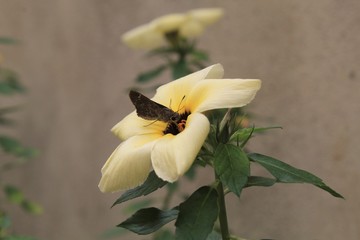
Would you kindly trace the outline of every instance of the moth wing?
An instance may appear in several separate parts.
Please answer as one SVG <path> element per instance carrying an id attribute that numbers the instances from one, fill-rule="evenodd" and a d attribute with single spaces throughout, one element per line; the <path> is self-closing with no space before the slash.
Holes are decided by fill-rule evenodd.
<path id="1" fill-rule="evenodd" d="M 165 108 L 166 109 L 168 108 L 164 106 L 151 100 L 145 96 L 138 92 L 134 91 L 130 91 L 129 96 L 136 109 L 137 115 L 142 118 L 148 120 L 158 120 Z"/>

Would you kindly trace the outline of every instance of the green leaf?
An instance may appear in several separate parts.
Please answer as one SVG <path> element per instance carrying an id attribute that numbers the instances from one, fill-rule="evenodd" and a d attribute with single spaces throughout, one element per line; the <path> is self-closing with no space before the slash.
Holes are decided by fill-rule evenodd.
<path id="1" fill-rule="evenodd" d="M 11 113 L 17 111 L 19 108 L 19 106 L 13 106 L 9 107 L 6 107 L 0 108 L 0 124 L 3 125 L 13 125 L 14 123 L 15 122 L 5 116 L 6 115 L 9 113 Z"/>
<path id="2" fill-rule="evenodd" d="M 43 211 L 42 207 L 36 203 L 31 201 L 25 200 L 21 203 L 22 208 L 27 212 L 35 215 L 41 214 Z"/>
<path id="3" fill-rule="evenodd" d="M 263 166 L 266 169 L 277 179 L 277 182 L 288 183 L 308 183 L 318 187 L 328 192 L 332 195 L 339 198 L 344 198 L 343 196 L 335 191 L 329 187 L 318 177 L 304 170 L 298 169 L 291 166 L 281 161 L 271 157 L 257 153 L 253 153 L 248 155 L 249 158 Z"/>
<path id="4" fill-rule="evenodd" d="M 269 178 L 265 177 L 255 176 L 249 176 L 248 179 L 247 183 L 245 187 L 261 186 L 266 187 L 274 185 L 277 182 L 276 179 Z"/>
<path id="5" fill-rule="evenodd" d="M 4 152 L 15 155 L 15 156 L 25 158 L 30 158 L 34 157 L 37 153 L 37 151 L 31 148 L 25 147 L 22 145 L 16 140 L 12 138 L 6 136 L 0 135 L 0 146 L 3 150 Z"/>
<path id="6" fill-rule="evenodd" d="M 3 240 L 39 240 L 36 238 L 25 236 L 18 236 L 12 235 L 14 236 L 5 236 L 7 237 L 0 239 Z"/>
<path id="7" fill-rule="evenodd" d="M 222 238 L 221 234 L 215 231 L 212 231 L 208 236 L 206 239 L 207 240 L 222 240 Z"/>
<path id="8" fill-rule="evenodd" d="M 4 125 L 9 126 L 14 125 L 14 121 L 10 119 L 0 116 L 0 125 Z"/>
<path id="9" fill-rule="evenodd" d="M 0 44 L 15 44 L 19 42 L 16 40 L 16 39 L 8 37 L 0 37 Z"/>
<path id="10" fill-rule="evenodd" d="M 20 204 L 21 203 L 24 201 L 24 196 L 22 192 L 16 187 L 11 185 L 6 185 L 4 188 L 4 192 L 8 200 L 12 203 Z"/>
<path id="11" fill-rule="evenodd" d="M 159 76 L 163 71 L 167 69 L 168 66 L 166 65 L 159 65 L 161 66 L 157 67 L 154 69 L 144 72 L 137 76 L 136 81 L 136 82 L 141 83 L 145 83 Z"/>
<path id="12" fill-rule="evenodd" d="M 154 171 L 151 171 L 149 175 L 145 182 L 140 186 L 137 187 L 133 189 L 131 189 L 122 194 L 115 202 L 112 206 L 112 207 L 123 202 L 133 199 L 138 197 L 145 196 L 153 192 L 167 184 L 167 182 L 162 180 L 156 175 Z"/>
<path id="13" fill-rule="evenodd" d="M 170 47 L 171 48 L 167 47 L 161 47 L 156 49 L 149 51 L 151 52 L 148 52 L 147 56 L 150 57 L 158 55 L 161 56 L 163 55 L 168 56 L 170 54 L 176 53 L 179 51 L 176 48 Z"/>
<path id="14" fill-rule="evenodd" d="M 196 60 L 203 61 L 208 61 L 209 59 L 208 53 L 204 51 L 200 50 L 194 50 L 190 52 L 191 56 L 195 58 Z"/>
<path id="15" fill-rule="evenodd" d="M 195 178 L 196 174 L 196 170 L 199 165 L 197 164 L 193 164 L 190 168 L 185 174 L 185 178 L 186 176 L 189 180 L 193 181 Z"/>
<path id="16" fill-rule="evenodd" d="M 156 231 L 169 222 L 175 220 L 178 215 L 178 209 L 173 209 L 165 211 L 152 207 L 153 208 L 148 208 L 142 209 L 138 211 L 132 216 L 128 219 L 117 226 L 120 227 L 125 228 L 135 233 L 142 235 L 150 234 Z"/>
<path id="17" fill-rule="evenodd" d="M 10 227 L 12 223 L 11 220 L 8 215 L 7 215 L 2 212 L 1 214 L 0 212 L 0 230 L 3 230 Z"/>
<path id="18" fill-rule="evenodd" d="M 171 65 L 172 69 L 172 72 L 173 80 L 175 80 L 184 76 L 188 75 L 190 72 L 189 68 L 188 67 L 187 62 L 184 60 L 179 60 L 179 61 Z"/>
<path id="19" fill-rule="evenodd" d="M 222 183 L 227 186 L 229 190 L 233 192 L 238 196 L 240 196 L 241 191 L 247 183 L 250 172 L 250 163 L 248 158 L 246 154 L 239 148 L 233 145 L 227 144 L 221 144 L 220 142 L 215 151 L 214 158 L 214 168 L 216 173 L 219 177 Z"/>
<path id="20" fill-rule="evenodd" d="M 203 186 L 196 191 L 184 202 L 180 204 L 179 209 L 179 215 L 175 224 L 176 228 L 176 239 L 199 240 L 206 239 L 211 232 L 218 215 L 218 206 L 217 201 L 218 195 L 215 189 L 211 188 L 207 186 Z"/>
<path id="21" fill-rule="evenodd" d="M 231 141 L 237 141 L 242 142 L 249 138 L 249 134 L 250 135 L 254 133 L 259 133 L 264 132 L 271 129 L 282 129 L 282 127 L 278 126 L 273 126 L 271 127 L 267 127 L 259 128 L 255 127 L 247 128 L 241 128 L 231 135 L 230 140 Z"/>
<path id="22" fill-rule="evenodd" d="M 22 93 L 26 90 L 25 89 L 21 84 L 18 79 L 17 74 L 11 70 L 7 69 L 0 69 L 0 93 L 3 94 L 10 95 L 16 93 Z"/>
<path id="23" fill-rule="evenodd" d="M 19 106 L 13 106 L 9 107 L 4 107 L 0 109 L 0 115 L 2 115 L 18 111 L 20 108 Z"/>
<path id="24" fill-rule="evenodd" d="M 155 234 L 155 235 L 153 239 L 156 240 L 173 240 L 175 237 L 173 233 L 168 230 L 162 230 Z"/>

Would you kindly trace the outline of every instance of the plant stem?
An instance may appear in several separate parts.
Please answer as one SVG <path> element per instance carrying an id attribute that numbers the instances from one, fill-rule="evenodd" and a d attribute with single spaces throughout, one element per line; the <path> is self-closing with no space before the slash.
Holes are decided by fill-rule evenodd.
<path id="1" fill-rule="evenodd" d="M 216 179 L 218 182 L 217 189 L 218 195 L 219 215 L 219 219 L 222 237 L 223 240 L 228 240 L 230 239 L 230 235 L 228 227 L 227 216 L 226 209 L 224 192 L 223 185 L 218 176 L 215 173 Z"/>
<path id="2" fill-rule="evenodd" d="M 170 203 L 173 196 L 177 188 L 177 183 L 174 183 L 170 185 L 168 183 L 167 187 L 167 191 L 163 204 L 163 208 L 161 209 L 165 210 L 168 210 L 169 208 Z"/>

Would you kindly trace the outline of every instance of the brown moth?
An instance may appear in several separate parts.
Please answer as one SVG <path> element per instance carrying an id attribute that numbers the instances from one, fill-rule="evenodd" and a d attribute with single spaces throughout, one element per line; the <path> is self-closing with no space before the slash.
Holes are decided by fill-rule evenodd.
<path id="1" fill-rule="evenodd" d="M 179 113 L 175 112 L 169 108 L 156 102 L 155 102 L 138 92 L 131 90 L 129 94 L 129 96 L 136 109 L 136 112 L 138 116 L 146 120 L 150 120 L 161 121 L 167 123 L 173 122 L 176 123 L 180 120 L 181 117 Z"/>

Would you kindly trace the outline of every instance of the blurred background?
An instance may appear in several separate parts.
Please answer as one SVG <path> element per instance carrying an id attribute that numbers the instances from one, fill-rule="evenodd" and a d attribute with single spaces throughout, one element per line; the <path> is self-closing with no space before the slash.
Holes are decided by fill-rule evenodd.
<path id="1" fill-rule="evenodd" d="M 6 66 L 15 70 L 28 90 L 27 94 L 21 97 L 22 109 L 14 115 L 19 125 L 12 132 L 19 140 L 41 151 L 37 158 L 5 177 L 22 187 L 27 196 L 41 204 L 44 209 L 42 216 L 30 216 L 10 205 L 16 232 L 42 239 L 102 239 L 102 234 L 128 217 L 120 206 L 109 208 L 120 194 L 102 194 L 97 187 L 102 166 L 120 141 L 108 130 L 133 109 L 125 90 L 133 86 L 135 75 L 159 63 L 144 58 L 144 52 L 131 50 L 122 43 L 120 37 L 124 32 L 164 14 L 187 11 L 194 8 L 221 7 L 226 13 L 221 20 L 208 28 L 198 43 L 199 48 L 207 50 L 213 63 L 222 63 L 227 78 L 259 78 L 263 80 L 262 88 L 247 110 L 254 116 L 253 121 L 257 126 L 280 125 L 284 130 L 274 130 L 253 139 L 250 148 L 254 151 L 273 156 L 299 168 L 307 170 L 322 178 L 324 182 L 345 196 L 346 200 L 340 200 L 310 185 L 290 185 L 280 184 L 270 188 L 252 188 L 243 192 L 240 199 L 228 196 L 227 205 L 231 231 L 249 239 L 267 238 L 300 240 L 307 239 L 360 239 L 360 188 L 356 185 L 360 178 L 359 118 L 360 68 L 360 1 L 319 0 L 313 1 L 279 0 L 175 1 L 63 0 L 0 0 L 0 35 L 19 39 L 19 44 L 0 47 Z M 194 190 L 211 179 L 202 169 L 198 175 L 198 182 L 183 183 L 184 189 Z M 130 233 L 113 239 L 148 239 Z M 153 198 L 161 198 L 161 193 L 154 193 Z M 165 75 L 161 82 L 167 82 L 170 77 Z"/>

